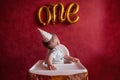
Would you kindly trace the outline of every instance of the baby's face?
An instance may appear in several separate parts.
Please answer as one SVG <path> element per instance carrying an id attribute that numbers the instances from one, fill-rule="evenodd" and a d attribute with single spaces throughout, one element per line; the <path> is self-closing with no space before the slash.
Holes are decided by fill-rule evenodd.
<path id="1" fill-rule="evenodd" d="M 58 37 L 56 36 L 58 35 L 53 34 L 52 38 L 48 43 L 44 43 L 43 41 L 43 43 L 47 48 L 52 49 L 56 47 L 56 46 L 60 44 L 60 41 Z"/>
<path id="2" fill-rule="evenodd" d="M 54 37 L 50 42 L 50 44 L 53 48 L 60 44 L 60 39 L 59 41 L 58 37 Z"/>

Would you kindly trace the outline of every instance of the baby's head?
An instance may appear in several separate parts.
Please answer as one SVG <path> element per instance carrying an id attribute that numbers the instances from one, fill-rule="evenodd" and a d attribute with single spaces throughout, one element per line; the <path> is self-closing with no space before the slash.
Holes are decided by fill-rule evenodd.
<path id="1" fill-rule="evenodd" d="M 56 46 L 60 44 L 60 41 L 56 34 L 52 34 L 52 38 L 47 42 L 43 41 L 44 46 L 48 48 L 48 49 L 52 49 L 56 47 Z"/>
<path id="2" fill-rule="evenodd" d="M 40 32 L 43 39 L 43 42 L 44 46 L 50 49 L 52 49 L 56 47 L 56 46 L 60 44 L 60 42 L 56 34 L 52 34 L 45 31 L 39 28 L 38 29 Z"/>

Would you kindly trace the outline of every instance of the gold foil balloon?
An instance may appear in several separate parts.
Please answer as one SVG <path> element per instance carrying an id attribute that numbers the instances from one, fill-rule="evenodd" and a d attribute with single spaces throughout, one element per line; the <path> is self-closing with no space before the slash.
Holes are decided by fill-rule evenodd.
<path id="1" fill-rule="evenodd" d="M 66 10 L 65 12 L 64 5 L 62 3 L 58 3 L 56 4 L 51 4 L 48 6 L 43 6 L 39 8 L 38 14 L 38 18 L 41 24 L 45 26 L 46 25 L 48 25 L 51 21 L 54 25 L 57 17 L 59 21 L 59 22 L 63 22 L 67 21 L 72 24 L 77 22 L 79 20 L 79 16 L 76 15 L 79 10 L 79 5 L 77 3 L 73 3 L 69 4 L 69 5 Z M 46 20 L 43 20 L 41 16 L 43 11 L 45 11 L 46 15 Z"/>
<path id="2" fill-rule="evenodd" d="M 70 23 L 75 23 L 79 20 L 79 16 L 75 16 L 75 17 L 72 21 L 70 17 L 76 14 L 79 10 L 79 5 L 76 3 L 71 3 L 68 7 L 66 11 L 66 12 L 67 21 Z M 72 11 L 72 12 L 71 13 L 71 11 Z"/>
<path id="3" fill-rule="evenodd" d="M 54 25 L 55 24 L 55 20 L 53 14 L 53 8 L 54 4 L 49 3 L 51 4 L 47 7 L 49 7 L 49 10 L 51 14 L 51 21 Z"/>
<path id="4" fill-rule="evenodd" d="M 45 26 L 46 25 L 50 23 L 51 19 L 51 13 L 48 7 L 47 6 L 43 6 L 39 8 L 38 14 L 38 18 L 41 24 Z M 47 15 L 46 21 L 43 21 L 41 15 L 41 14 L 43 10 L 45 10 Z"/>
<path id="5" fill-rule="evenodd" d="M 59 20 L 60 22 L 64 22 L 66 18 L 66 14 L 65 16 L 64 11 L 65 13 L 64 9 L 64 5 L 61 3 L 59 3 L 60 10 L 59 13 Z"/>
<path id="6" fill-rule="evenodd" d="M 55 4 L 54 6 L 53 4 L 52 13 L 52 23 L 55 24 L 56 18 L 56 11 L 57 13 L 56 9 L 58 5 L 59 4 Z"/>
<path id="7" fill-rule="evenodd" d="M 52 21 L 54 25 L 56 20 L 57 15 L 57 11 L 58 11 L 58 16 L 59 20 L 58 18 L 59 22 L 64 22 L 65 21 L 64 10 L 64 5 L 62 3 L 58 3 L 58 4 L 53 5 L 53 7 L 52 14 L 53 12 L 52 17 Z M 57 10 L 57 9 L 58 9 L 59 10 Z"/>

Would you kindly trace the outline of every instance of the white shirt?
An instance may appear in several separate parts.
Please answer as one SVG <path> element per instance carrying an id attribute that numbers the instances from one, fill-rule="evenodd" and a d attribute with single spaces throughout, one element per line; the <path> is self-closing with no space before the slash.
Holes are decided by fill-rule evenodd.
<path id="1" fill-rule="evenodd" d="M 48 59 L 48 56 L 51 56 L 53 59 L 52 63 L 55 64 L 60 64 L 64 63 L 64 55 L 69 55 L 69 51 L 68 50 L 64 45 L 60 44 L 58 45 L 53 49 L 48 51 L 47 57 Z"/>

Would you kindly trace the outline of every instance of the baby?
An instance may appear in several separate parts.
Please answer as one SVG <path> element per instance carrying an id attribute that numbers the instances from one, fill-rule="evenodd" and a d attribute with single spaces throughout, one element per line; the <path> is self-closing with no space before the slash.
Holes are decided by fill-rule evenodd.
<path id="1" fill-rule="evenodd" d="M 43 38 L 43 42 L 44 46 L 48 48 L 48 50 L 49 48 L 48 53 L 46 57 L 45 62 L 48 66 L 48 67 L 50 70 L 54 70 L 57 68 L 53 65 L 56 64 L 61 64 L 65 63 L 65 60 L 74 61 L 72 62 L 77 62 L 80 60 L 77 58 L 73 57 L 69 55 L 69 51 L 68 50 L 64 45 L 60 44 L 60 41 L 56 34 L 51 34 L 47 32 L 42 30 L 43 29 L 38 28 L 38 29 L 40 32 Z"/>

